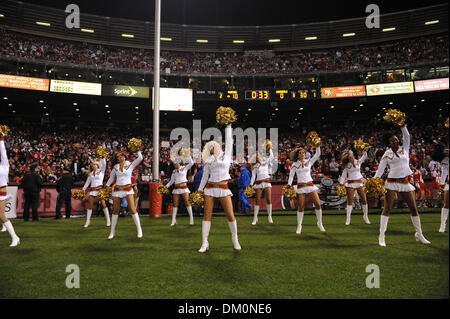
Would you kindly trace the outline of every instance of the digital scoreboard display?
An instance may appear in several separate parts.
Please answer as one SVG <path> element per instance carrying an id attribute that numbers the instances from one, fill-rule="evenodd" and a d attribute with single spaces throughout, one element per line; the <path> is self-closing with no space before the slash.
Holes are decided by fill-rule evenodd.
<path id="1" fill-rule="evenodd" d="M 245 93 L 245 100 L 270 100 L 270 91 L 268 90 L 246 90 Z"/>

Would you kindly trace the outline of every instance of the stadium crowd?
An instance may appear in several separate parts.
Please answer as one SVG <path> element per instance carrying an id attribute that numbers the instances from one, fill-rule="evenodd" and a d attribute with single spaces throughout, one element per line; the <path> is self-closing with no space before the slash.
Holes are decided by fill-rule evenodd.
<path id="1" fill-rule="evenodd" d="M 173 52 L 161 51 L 161 69 L 167 73 L 186 73 L 190 74 L 207 73 L 219 73 L 250 74 L 269 73 L 292 74 L 319 71 L 335 71 L 358 70 L 381 67 L 394 67 L 406 65 L 416 65 L 433 62 L 448 62 L 448 34 L 427 36 L 373 45 L 356 46 L 328 49 L 305 50 L 286 52 L 275 52 L 271 51 L 264 55 L 241 52 L 227 53 Z M 56 39 L 17 33 L 0 28 L 0 56 L 3 55 L 70 63 L 80 65 L 111 68 L 116 69 L 127 69 L 153 72 L 153 50 L 121 47 L 87 43 Z"/>

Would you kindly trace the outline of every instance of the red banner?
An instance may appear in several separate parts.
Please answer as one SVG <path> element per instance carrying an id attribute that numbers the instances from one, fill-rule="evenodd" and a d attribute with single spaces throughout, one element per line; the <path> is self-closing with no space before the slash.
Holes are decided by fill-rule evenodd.
<path id="1" fill-rule="evenodd" d="M 338 87 L 334 87 L 322 88 L 321 91 L 321 95 L 322 99 L 331 98 L 357 97 L 366 96 L 365 86 L 363 85 L 361 86 L 354 86 Z"/>
<path id="2" fill-rule="evenodd" d="M 44 91 L 49 91 L 49 81 L 48 79 L 17 76 L 0 74 L 0 87 L 14 88 L 21 89 L 33 90 Z"/>

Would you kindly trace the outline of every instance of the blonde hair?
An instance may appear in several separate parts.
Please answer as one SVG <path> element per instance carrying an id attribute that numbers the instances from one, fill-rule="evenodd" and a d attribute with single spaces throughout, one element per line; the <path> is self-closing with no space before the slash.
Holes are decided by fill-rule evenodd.
<path id="1" fill-rule="evenodd" d="M 202 161 L 204 164 L 208 160 L 211 155 L 211 149 L 215 148 L 214 149 L 214 156 L 216 162 L 222 152 L 222 148 L 220 144 L 218 142 L 214 141 L 209 141 L 211 142 L 206 143 L 203 150 L 202 155 Z"/>

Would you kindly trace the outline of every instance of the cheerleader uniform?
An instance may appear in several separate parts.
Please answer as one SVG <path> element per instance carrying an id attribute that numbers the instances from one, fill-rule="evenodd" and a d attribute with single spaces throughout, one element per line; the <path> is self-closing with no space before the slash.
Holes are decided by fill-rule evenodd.
<path id="1" fill-rule="evenodd" d="M 308 194 L 314 191 L 317 191 L 318 189 L 313 183 L 311 175 L 311 169 L 315 162 L 319 159 L 321 153 L 320 148 L 317 148 L 313 157 L 308 160 L 301 162 L 298 159 L 291 167 L 289 176 L 288 185 L 292 185 L 293 180 L 296 174 L 297 178 L 297 184 L 294 188 L 297 194 Z M 325 232 L 322 222 L 322 209 L 315 208 L 315 212 L 317 219 L 317 226 L 319 227 L 320 231 Z M 304 213 L 304 211 L 297 211 L 297 215 L 298 227 L 296 233 L 301 235 L 302 224 Z"/>
<path id="2" fill-rule="evenodd" d="M 444 191 L 449 191 L 449 158 L 445 157 L 443 161 L 441 163 L 441 175 L 440 184 L 445 184 L 444 189 Z M 449 208 L 442 208 L 441 213 L 441 223 L 439 232 L 445 232 L 446 227 L 446 223 L 449 211 Z"/>
<path id="3" fill-rule="evenodd" d="M 387 180 L 385 184 L 385 189 L 400 192 L 410 192 L 415 190 L 415 187 L 409 183 L 408 176 L 414 173 L 410 169 L 409 163 L 410 135 L 405 125 L 401 129 L 403 135 L 402 142 L 402 146 L 398 148 L 397 155 L 390 148 L 384 153 L 377 171 L 375 177 L 381 178 L 387 165 L 389 165 L 389 172 Z M 431 243 L 423 236 L 421 227 L 420 216 L 411 216 L 412 222 L 416 231 L 415 236 L 416 240 L 425 244 Z M 389 216 L 381 215 L 380 220 L 380 228 L 379 245 L 385 247 L 385 234 L 387 227 Z"/>
<path id="4" fill-rule="evenodd" d="M 175 184 L 172 194 L 180 195 L 186 193 L 190 193 L 189 189 L 187 185 L 183 186 L 176 186 L 188 182 L 187 178 L 187 174 L 193 165 L 194 163 L 193 159 L 190 157 L 187 165 L 183 165 L 173 171 L 170 180 L 166 186 L 169 187 L 173 184 Z M 172 221 L 171 226 L 176 225 L 176 218 L 178 207 L 173 207 L 172 217 Z M 190 225 L 194 225 L 193 217 L 192 206 L 187 206 L 186 208 L 188 212 L 190 219 Z"/>
<path id="5" fill-rule="evenodd" d="M 100 159 L 100 167 L 95 172 L 91 172 L 88 177 L 83 188 L 84 192 L 89 189 L 88 196 L 98 197 L 98 191 L 102 188 L 103 184 L 104 176 L 106 169 L 106 159 Z M 92 209 L 88 209 L 87 212 L 86 223 L 83 227 L 87 227 L 90 225 L 90 221 L 92 213 Z M 108 208 L 102 208 L 107 222 L 106 226 L 110 226 L 110 220 Z"/>
<path id="6" fill-rule="evenodd" d="M 363 183 L 362 179 L 363 177 L 360 171 L 361 169 L 361 164 L 364 163 L 367 158 L 367 152 L 364 152 L 360 159 L 356 160 L 354 164 L 349 162 L 344 169 L 340 178 L 339 179 L 339 183 L 344 186 L 348 188 L 358 189 L 363 187 Z M 346 210 L 346 225 L 350 225 L 351 214 L 353 207 L 352 205 L 347 205 Z M 364 204 L 366 205 L 362 205 L 363 213 L 363 218 L 366 223 L 370 224 L 368 217 L 368 204 Z"/>
<path id="7" fill-rule="evenodd" d="M 228 184 L 220 185 L 216 183 L 232 180 L 229 174 L 229 169 L 232 162 L 232 154 L 233 146 L 232 129 L 231 125 L 227 125 L 225 129 L 225 152 L 220 152 L 218 156 L 212 155 L 205 161 L 204 171 L 199 188 L 199 190 L 204 190 L 204 195 L 219 198 L 228 196 L 232 196 L 232 192 L 228 188 Z M 205 253 L 209 248 L 208 238 L 211 225 L 211 221 L 202 220 L 202 245 L 198 252 Z M 235 250 L 242 250 L 238 240 L 237 227 L 237 223 L 235 219 L 234 221 L 228 221 L 229 228 L 232 235 L 232 240 Z"/>
<path id="8" fill-rule="evenodd" d="M 143 158 L 141 151 L 137 152 L 138 157 L 130 164 L 130 162 L 126 161 L 123 167 L 123 172 L 120 171 L 120 164 L 116 164 L 113 169 L 109 178 L 106 185 L 110 186 L 113 182 L 116 177 L 116 183 L 113 188 L 112 196 L 120 198 L 126 197 L 128 195 L 134 195 L 134 191 L 131 184 L 131 177 L 135 168 L 139 165 Z M 137 230 L 137 237 L 140 238 L 142 237 L 142 231 L 139 218 L 139 214 L 135 212 L 132 216 L 135 223 Z M 114 238 L 115 232 L 115 228 L 117 224 L 118 218 L 118 214 L 112 214 L 111 232 L 108 239 Z"/>
<path id="9" fill-rule="evenodd" d="M 272 162 L 274 157 L 271 149 L 269 157 L 263 157 L 263 161 L 260 163 L 256 163 L 253 167 L 251 180 L 250 185 L 254 187 L 254 189 L 262 189 L 271 188 L 270 177 Z M 254 219 L 251 225 L 256 225 L 258 220 L 259 205 L 254 205 Z M 269 223 L 273 223 L 272 216 L 272 204 L 267 204 L 268 219 Z"/>
<path id="10" fill-rule="evenodd" d="M 9 163 L 6 150 L 4 139 L 1 135 L 0 137 L 0 189 L 5 188 L 5 191 L 0 190 L 0 201 L 6 201 L 9 197 L 6 191 L 6 187 L 8 183 L 9 177 L 8 178 L 9 170 Z M 13 226 L 10 220 L 6 221 L 3 225 L 9 233 L 13 242 L 9 246 L 11 247 L 17 246 L 20 242 L 20 238 L 16 234 Z"/>

